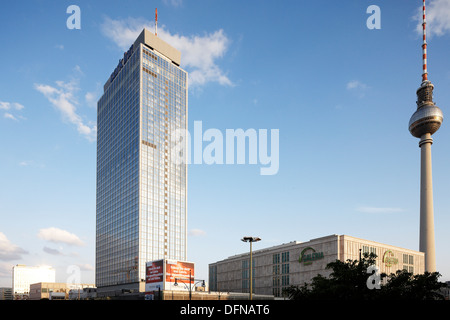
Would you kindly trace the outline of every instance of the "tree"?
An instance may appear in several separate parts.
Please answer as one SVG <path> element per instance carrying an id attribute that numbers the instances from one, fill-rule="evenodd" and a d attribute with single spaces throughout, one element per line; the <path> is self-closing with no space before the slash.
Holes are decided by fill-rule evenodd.
<path id="1" fill-rule="evenodd" d="M 441 275 L 437 272 L 429 273 L 431 272 L 426 272 L 423 274 L 413 274 L 404 270 L 398 270 L 395 274 L 391 274 L 388 278 L 387 282 L 381 289 L 382 293 L 381 296 L 386 299 L 407 300 L 443 300 L 444 296 L 440 293 L 440 289 L 446 285 L 438 281 L 438 279 Z"/>
<path id="2" fill-rule="evenodd" d="M 370 274 L 366 273 L 370 266 L 375 265 L 377 255 L 372 253 L 370 254 L 365 253 L 359 260 L 348 260 L 345 262 L 337 260 L 328 264 L 325 268 L 333 270 L 328 278 L 319 274 L 312 279 L 311 283 L 300 286 L 291 286 L 283 292 L 292 300 L 369 300 L 392 299 L 420 300 L 443 299 L 443 295 L 439 294 L 439 289 L 446 284 L 438 282 L 440 275 L 438 272 L 414 275 L 406 271 L 398 271 L 394 274 L 389 275 L 383 274 L 380 275 L 380 280 L 386 279 L 385 284 L 380 286 L 380 289 L 370 289 L 366 283 Z"/>

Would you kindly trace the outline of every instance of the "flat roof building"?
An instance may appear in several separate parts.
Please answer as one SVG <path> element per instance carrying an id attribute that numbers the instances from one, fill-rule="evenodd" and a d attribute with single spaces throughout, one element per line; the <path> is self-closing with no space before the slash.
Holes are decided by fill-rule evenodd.
<path id="1" fill-rule="evenodd" d="M 424 272 L 424 253 L 394 246 L 344 235 L 331 235 L 304 242 L 295 241 L 280 245 L 253 251 L 252 264 L 253 294 L 282 296 L 282 290 L 291 286 L 300 286 L 311 281 L 318 274 L 328 277 L 332 271 L 326 269 L 327 264 L 334 261 L 359 260 L 360 254 L 369 253 L 377 254 L 376 263 L 380 272 L 389 274 L 404 269 L 415 274 Z M 249 262 L 250 252 L 233 256 L 217 262 L 209 264 L 209 286 L 211 291 L 228 292 L 249 292 L 250 285 L 249 280 Z"/>
<path id="2" fill-rule="evenodd" d="M 181 53 L 145 28 L 121 59 L 104 86 L 104 92 L 97 105 L 97 177 L 96 232 L 96 282 L 98 296 L 114 296 L 124 290 L 142 293 L 145 289 L 145 274 L 146 262 L 161 259 L 187 260 L 187 161 L 179 163 L 180 158 L 187 158 L 187 154 L 180 155 L 180 151 L 175 146 L 178 142 L 171 139 L 171 135 L 187 129 L 188 74 L 179 67 Z"/>
<path id="3" fill-rule="evenodd" d="M 12 300 L 13 298 L 12 292 L 12 288 L 6 287 L 0 287 L 0 300 Z"/>
<path id="4" fill-rule="evenodd" d="M 96 286 L 93 284 L 70 284 L 66 283 L 46 282 L 40 282 L 38 283 L 34 283 L 30 285 L 29 300 L 39 300 L 43 299 L 56 300 L 68 300 L 70 291 L 75 289 L 86 288 L 93 288 Z"/>
<path id="5" fill-rule="evenodd" d="M 41 282 L 55 282 L 55 276 L 56 274 L 55 269 L 49 266 L 29 266 L 19 264 L 12 267 L 12 290 L 14 299 L 27 299 L 30 292 L 30 285 L 34 283 Z"/>

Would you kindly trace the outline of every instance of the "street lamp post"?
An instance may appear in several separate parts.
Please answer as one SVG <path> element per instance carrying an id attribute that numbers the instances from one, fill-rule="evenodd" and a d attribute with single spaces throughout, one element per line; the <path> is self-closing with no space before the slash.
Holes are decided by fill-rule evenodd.
<path id="1" fill-rule="evenodd" d="M 243 237 L 241 240 L 241 241 L 250 243 L 250 292 L 249 296 L 251 301 L 252 299 L 252 292 L 253 288 L 252 283 L 253 282 L 252 275 L 252 243 L 255 242 L 260 241 L 261 239 L 257 237 Z"/>
<path id="2" fill-rule="evenodd" d="M 194 288 L 197 283 L 202 283 L 202 286 L 205 287 L 205 280 L 193 279 L 192 276 L 192 272 L 190 268 L 189 273 L 189 278 L 175 278 L 175 281 L 174 286 L 178 286 L 178 281 L 182 282 L 189 291 L 189 300 L 192 300 L 192 282 L 194 282 Z M 187 285 L 185 282 L 185 281 L 189 281 L 189 288 Z"/>

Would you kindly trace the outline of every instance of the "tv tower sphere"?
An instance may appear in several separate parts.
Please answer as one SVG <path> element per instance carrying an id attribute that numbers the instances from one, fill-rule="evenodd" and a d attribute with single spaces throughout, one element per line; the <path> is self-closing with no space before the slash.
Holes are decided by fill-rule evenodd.
<path id="1" fill-rule="evenodd" d="M 411 116 L 409 123 L 409 130 L 412 135 L 417 138 L 421 138 L 424 134 L 428 133 L 431 135 L 435 133 L 440 127 L 443 121 L 443 114 L 440 108 L 436 106 L 432 100 L 432 93 L 434 88 L 433 84 L 429 81 L 424 81 L 421 86 L 417 91 L 417 109 L 415 113 Z"/>

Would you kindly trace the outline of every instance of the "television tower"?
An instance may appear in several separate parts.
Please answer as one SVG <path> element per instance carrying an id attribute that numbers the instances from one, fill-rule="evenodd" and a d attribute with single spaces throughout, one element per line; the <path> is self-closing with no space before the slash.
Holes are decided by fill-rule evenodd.
<path id="1" fill-rule="evenodd" d="M 433 140 L 431 137 L 440 127 L 443 121 L 443 114 L 440 108 L 435 105 L 433 101 L 433 93 L 434 85 L 428 80 L 427 63 L 426 21 L 426 11 L 425 0 L 423 0 L 423 42 L 422 46 L 423 56 L 423 70 L 421 86 L 417 90 L 417 109 L 409 121 L 409 131 L 415 138 L 420 138 L 419 145 L 421 149 L 421 168 L 420 191 L 420 236 L 419 251 L 425 252 L 425 271 L 432 272 L 436 272 L 435 251 L 434 218 L 433 201 L 431 147 Z"/>

